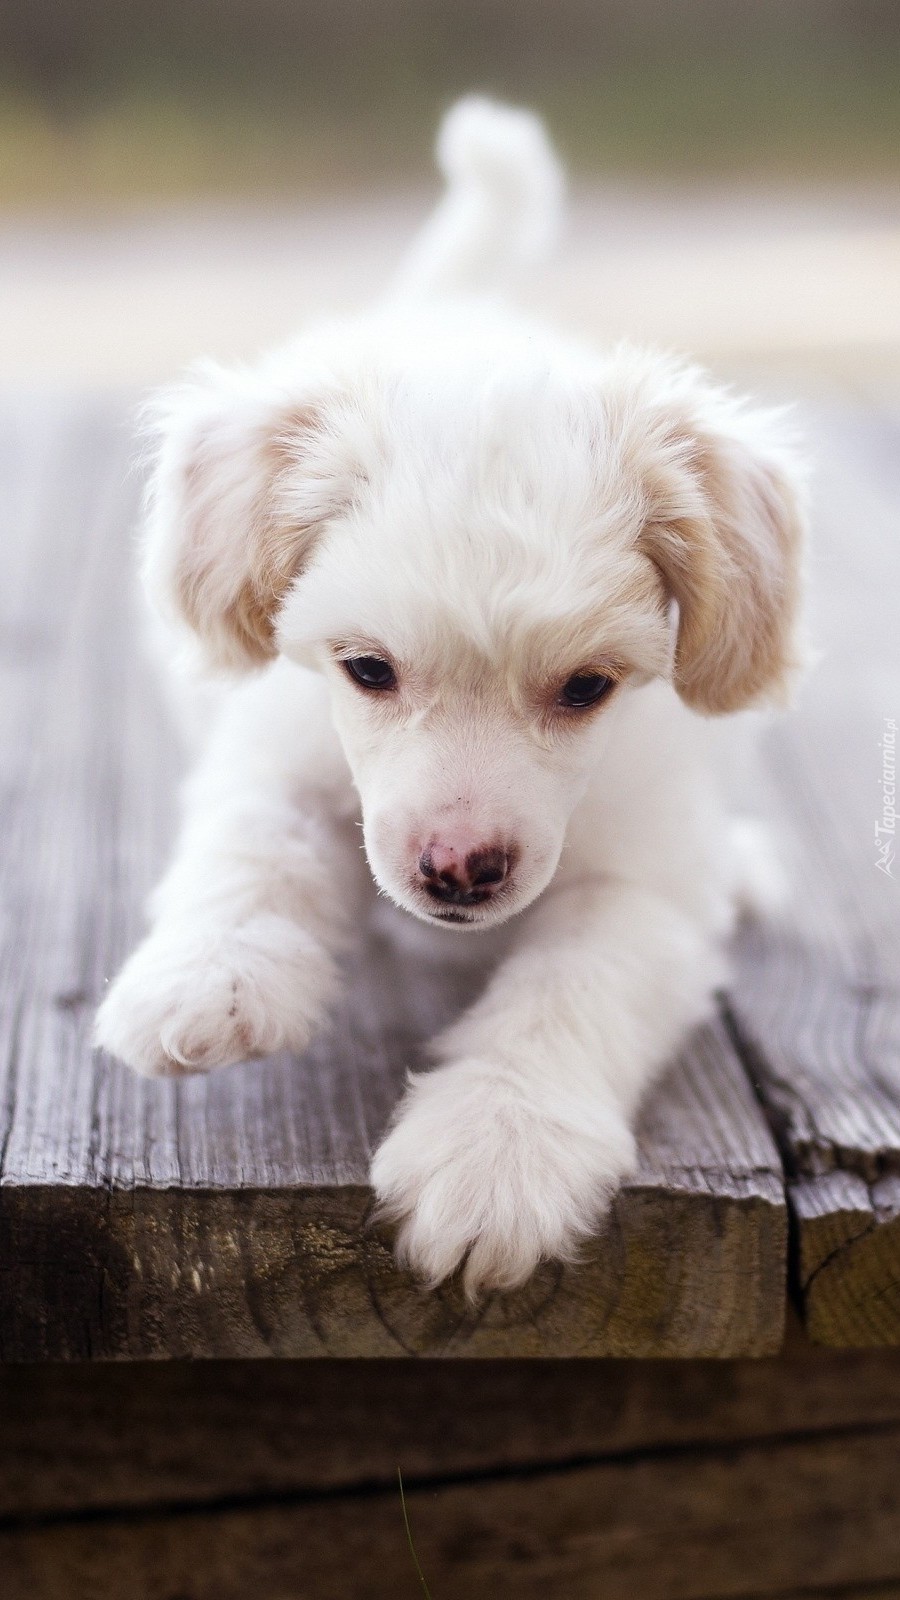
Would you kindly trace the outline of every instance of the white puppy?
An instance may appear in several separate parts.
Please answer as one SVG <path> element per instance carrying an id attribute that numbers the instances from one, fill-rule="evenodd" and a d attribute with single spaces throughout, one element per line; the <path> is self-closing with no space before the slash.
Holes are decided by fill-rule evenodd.
<path id="1" fill-rule="evenodd" d="M 469 99 L 450 112 L 438 145 L 449 188 L 388 299 L 367 317 L 314 330 L 250 369 L 204 368 L 160 401 L 146 527 L 145 578 L 171 621 L 190 634 L 206 666 L 229 674 L 187 792 L 187 814 L 175 859 L 152 899 L 153 928 L 113 985 L 98 1015 L 97 1042 L 147 1075 L 198 1071 L 287 1048 L 302 1052 L 337 995 L 339 952 L 379 890 L 493 970 L 480 999 L 433 1044 L 434 1068 L 413 1078 L 371 1169 L 383 1213 L 398 1223 L 398 1257 L 433 1284 L 464 1264 L 467 1290 L 520 1285 L 543 1257 L 572 1257 L 634 1162 L 633 1118 L 648 1083 L 710 1007 L 737 902 L 750 894 L 746 853 L 717 799 L 708 764 L 708 717 L 780 695 L 793 667 L 803 521 L 801 477 L 777 415 L 746 409 L 695 370 L 630 348 L 602 356 L 476 295 L 550 242 L 563 184 L 541 126 L 532 115 Z"/>

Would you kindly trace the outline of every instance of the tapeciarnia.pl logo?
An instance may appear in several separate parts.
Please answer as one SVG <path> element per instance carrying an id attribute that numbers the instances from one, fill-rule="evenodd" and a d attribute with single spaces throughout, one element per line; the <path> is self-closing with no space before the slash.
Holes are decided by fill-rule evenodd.
<path id="1" fill-rule="evenodd" d="M 896 756 L 897 724 L 896 719 L 885 717 L 880 745 L 882 760 L 880 783 L 882 799 L 882 812 L 881 821 L 875 825 L 876 868 L 888 876 L 893 877 L 892 869 L 895 855 L 896 809 Z"/>

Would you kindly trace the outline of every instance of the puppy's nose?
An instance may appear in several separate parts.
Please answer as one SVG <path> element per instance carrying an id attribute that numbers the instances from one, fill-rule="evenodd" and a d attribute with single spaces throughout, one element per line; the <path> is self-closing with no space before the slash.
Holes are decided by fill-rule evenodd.
<path id="1" fill-rule="evenodd" d="M 483 846 L 468 849 L 444 842 L 434 840 L 422 854 L 419 861 L 419 870 L 426 892 L 434 899 L 454 905 L 471 905 L 483 902 L 506 880 L 510 867 L 509 856 L 503 848 Z"/>

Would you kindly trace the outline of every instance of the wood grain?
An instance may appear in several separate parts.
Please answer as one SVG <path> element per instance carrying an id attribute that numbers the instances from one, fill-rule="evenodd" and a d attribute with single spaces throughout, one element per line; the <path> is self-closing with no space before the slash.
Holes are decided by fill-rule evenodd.
<path id="1" fill-rule="evenodd" d="M 2 945 L 0 949 L 0 1358 L 7 1360 L 269 1355 L 738 1355 L 776 1349 L 783 1324 L 786 1216 L 778 1155 L 727 1032 L 719 1023 L 700 1032 L 647 1107 L 641 1132 L 641 1169 L 579 1269 L 545 1268 L 521 1294 L 489 1300 L 473 1317 L 455 1285 L 428 1296 L 393 1268 L 386 1237 L 368 1228 L 367 1164 L 421 1040 L 465 998 L 446 971 L 396 958 L 383 936 L 372 933 L 351 975 L 350 1000 L 329 1034 L 306 1058 L 231 1069 L 203 1081 L 144 1083 L 111 1061 L 92 1060 L 88 1043 L 93 1007 L 142 925 L 140 908 L 170 840 L 179 761 L 141 647 L 129 541 L 139 483 L 128 473 L 129 407 L 59 402 L 15 408 L 3 429 L 0 492 L 13 532 L 0 546 L 2 626 Z"/>
<path id="2" fill-rule="evenodd" d="M 696 1449 L 689 1452 L 514 1473 L 468 1482 L 406 1484 L 406 1499 L 418 1557 L 432 1593 L 518 1600 L 714 1600 L 802 1594 L 810 1599 L 900 1585 L 900 1498 L 896 1492 L 900 1430 L 896 1426 L 857 1433 Z M 0 1531 L 0 1558 L 5 1600 L 255 1600 L 376 1600 L 419 1592 L 406 1541 L 396 1486 L 356 1494 L 147 1511 L 9 1526 Z"/>
<path id="3" fill-rule="evenodd" d="M 895 1351 L 814 1351 L 797 1340 L 778 1358 L 735 1361 L 480 1361 L 476 1363 L 389 1361 L 81 1363 L 0 1368 L 0 1522 L 64 1519 L 89 1511 L 117 1514 L 162 1506 L 202 1509 L 226 1501 L 254 1502 L 395 1484 L 398 1466 L 409 1484 L 669 1453 L 676 1459 L 695 1448 L 864 1431 L 889 1424 L 900 1428 L 900 1355 Z"/>
<path id="4" fill-rule="evenodd" d="M 834 1345 L 900 1344 L 900 853 L 889 876 L 876 868 L 875 827 L 882 819 L 880 742 L 886 718 L 900 724 L 900 541 L 897 536 L 900 427 L 871 413 L 855 413 L 846 406 L 817 412 L 811 432 L 819 469 L 811 629 L 823 653 L 802 694 L 799 710 L 771 733 L 766 748 L 764 787 L 766 811 L 777 817 L 793 884 L 792 901 L 779 926 L 746 931 L 731 1005 L 738 1043 L 751 1062 L 757 1088 L 776 1128 L 788 1171 L 797 1242 L 795 1277 L 812 1337 Z"/>

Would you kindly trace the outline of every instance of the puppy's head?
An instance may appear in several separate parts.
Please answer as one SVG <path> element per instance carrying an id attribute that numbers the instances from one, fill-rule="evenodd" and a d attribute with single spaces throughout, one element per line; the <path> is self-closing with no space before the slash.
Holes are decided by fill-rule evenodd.
<path id="1" fill-rule="evenodd" d="M 776 416 L 747 410 L 688 369 L 630 350 L 593 365 L 520 338 L 498 355 L 476 340 L 470 351 L 436 336 L 411 348 L 344 346 L 339 360 L 304 362 L 302 345 L 280 365 L 241 375 L 211 370 L 167 403 L 148 519 L 147 572 L 154 587 L 199 639 L 210 664 L 251 669 L 282 653 L 326 673 L 336 724 L 361 800 L 367 852 L 378 885 L 413 914 L 461 928 L 497 923 L 530 903 L 554 877 L 570 816 L 643 684 L 663 675 L 698 712 L 722 713 L 782 695 L 794 665 L 803 516 L 801 480 Z"/>

